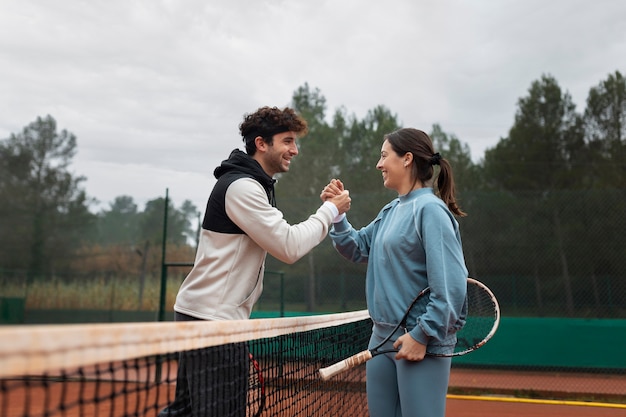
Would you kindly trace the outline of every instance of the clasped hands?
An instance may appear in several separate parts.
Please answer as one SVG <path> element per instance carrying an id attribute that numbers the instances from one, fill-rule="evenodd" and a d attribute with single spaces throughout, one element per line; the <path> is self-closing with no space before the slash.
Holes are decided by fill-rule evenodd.
<path id="1" fill-rule="evenodd" d="M 332 179 L 329 184 L 325 186 L 320 195 L 320 197 L 323 202 L 328 201 L 332 202 L 337 208 L 340 215 L 346 212 L 350 209 L 351 203 L 351 199 L 349 196 L 349 191 L 344 189 L 344 185 L 340 180 L 336 179 Z"/>

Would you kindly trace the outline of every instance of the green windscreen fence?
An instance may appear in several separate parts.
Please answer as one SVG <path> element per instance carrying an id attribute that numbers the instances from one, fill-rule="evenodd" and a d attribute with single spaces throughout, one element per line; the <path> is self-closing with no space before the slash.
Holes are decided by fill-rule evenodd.
<path id="1" fill-rule="evenodd" d="M 496 334 L 491 341 L 478 350 L 465 356 L 454 358 L 454 364 L 465 365 L 504 367 L 559 368 L 573 370 L 604 369 L 626 370 L 626 357 L 624 353 L 626 346 L 626 319 L 576 319 L 554 318 L 516 318 L 504 317 Z"/>

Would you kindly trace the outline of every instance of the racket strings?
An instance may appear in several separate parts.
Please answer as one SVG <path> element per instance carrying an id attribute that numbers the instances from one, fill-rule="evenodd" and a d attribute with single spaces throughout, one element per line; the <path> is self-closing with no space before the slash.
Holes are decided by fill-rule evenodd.
<path id="1" fill-rule="evenodd" d="M 484 286 L 470 282 L 468 286 L 468 292 L 467 296 L 468 308 L 465 325 L 457 334 L 457 344 L 455 348 L 455 353 L 468 352 L 476 349 L 484 344 L 494 333 L 499 320 L 499 308 L 496 300 L 492 293 Z"/>

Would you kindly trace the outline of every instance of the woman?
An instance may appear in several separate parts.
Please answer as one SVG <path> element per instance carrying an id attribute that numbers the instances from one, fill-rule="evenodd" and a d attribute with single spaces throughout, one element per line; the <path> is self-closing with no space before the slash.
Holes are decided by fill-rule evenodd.
<path id="1" fill-rule="evenodd" d="M 405 329 L 400 330 L 389 341 L 399 352 L 380 355 L 367 362 L 367 391 L 369 412 L 372 417 L 408 416 L 431 417 L 444 417 L 446 396 L 450 372 L 451 358 L 425 356 L 426 352 L 452 352 L 456 339 L 455 333 L 464 324 L 467 271 L 464 260 L 458 222 L 454 216 L 466 216 L 456 203 L 452 169 L 448 161 L 434 151 L 432 141 L 426 133 L 416 129 L 403 128 L 385 136 L 376 168 L 382 172 L 384 187 L 397 191 L 398 197 L 385 206 L 371 223 L 359 230 L 355 230 L 343 215 L 337 217 L 330 233 L 335 248 L 341 255 L 354 262 L 367 263 L 366 292 L 368 309 L 374 324 L 369 348 L 378 345 L 393 329 L 419 291 L 430 285 L 430 296 L 408 321 Z M 343 184 L 338 179 L 325 186 L 320 197 L 325 200 L 343 191 Z M 438 197 L 433 190 L 434 165 L 440 166 L 437 182 Z"/>

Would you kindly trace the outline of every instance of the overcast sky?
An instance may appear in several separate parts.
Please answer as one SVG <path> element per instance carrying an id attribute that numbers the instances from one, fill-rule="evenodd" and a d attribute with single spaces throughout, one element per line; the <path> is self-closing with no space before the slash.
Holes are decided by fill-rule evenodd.
<path id="1" fill-rule="evenodd" d="M 545 74 L 554 76 L 563 90 L 570 92 L 578 110 L 583 112 L 588 91 L 616 71 L 626 74 L 626 0 L 319 0 L 62 0 L 0 0 L 0 139 L 7 139 L 40 116 L 52 115 L 59 125 L 78 136 L 78 153 L 71 168 L 74 173 L 88 177 L 82 186 L 101 203 L 92 209 L 107 208 L 116 196 L 131 195 L 142 209 L 147 200 L 164 196 L 166 187 L 176 207 L 188 198 L 202 211 L 214 182 L 213 169 L 235 148 L 243 148 L 237 129 L 243 115 L 264 105 L 287 106 L 295 90 L 306 83 L 326 97 L 328 117 L 341 107 L 360 119 L 372 108 L 384 104 L 403 124 L 429 131 L 435 122 L 470 146 L 475 161 L 509 133 L 519 98 L 526 96 L 531 83 Z"/>

